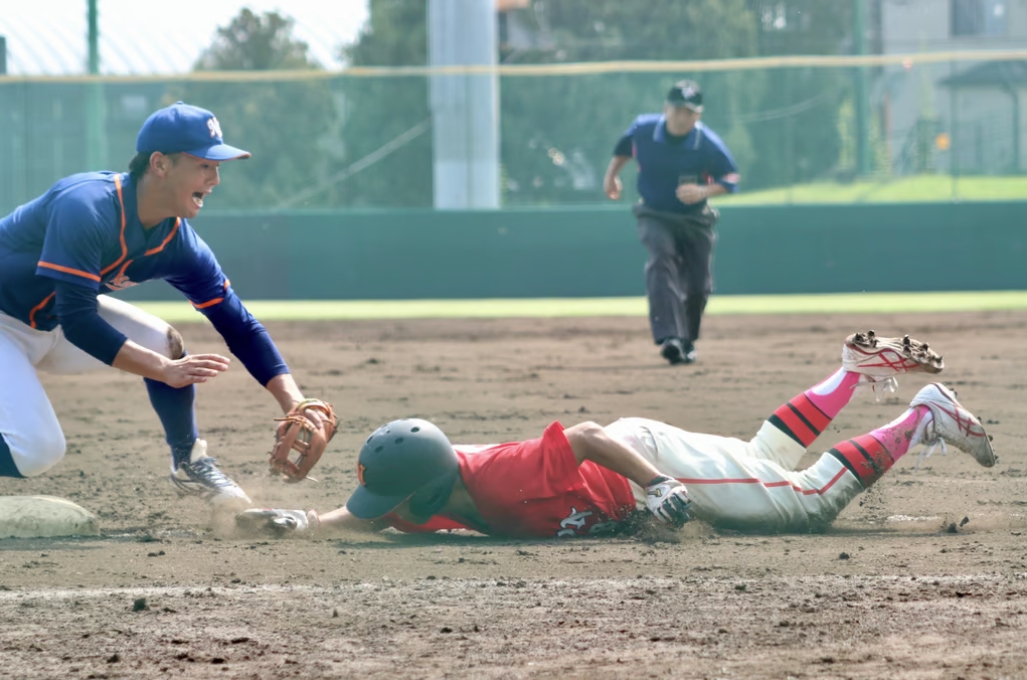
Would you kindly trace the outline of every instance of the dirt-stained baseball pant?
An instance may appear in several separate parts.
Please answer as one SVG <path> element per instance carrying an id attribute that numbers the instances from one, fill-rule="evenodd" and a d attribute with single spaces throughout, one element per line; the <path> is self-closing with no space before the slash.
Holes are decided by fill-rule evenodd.
<path id="1" fill-rule="evenodd" d="M 692 502 L 692 512 L 696 518 L 724 527 L 765 532 L 792 532 L 820 529 L 831 523 L 839 512 L 865 488 L 839 459 L 825 452 L 813 466 L 801 471 L 795 470 L 806 449 L 768 421 L 764 423 L 754 438 L 747 442 L 740 439 L 688 432 L 662 422 L 640 418 L 623 418 L 603 428 L 614 438 L 638 452 L 661 472 L 684 482 Z M 646 492 L 640 486 L 630 483 L 639 508 L 646 509 Z"/>
<path id="2" fill-rule="evenodd" d="M 72 374 L 111 368 L 72 344 L 64 336 L 60 326 L 49 332 L 38 331 L 7 315 L 0 313 L 0 434 L 6 442 L 18 471 L 27 477 L 41 474 L 63 459 L 66 446 L 65 438 L 53 408 L 36 371 L 58 374 Z M 99 315 L 134 342 L 155 352 L 170 356 L 171 327 L 164 321 L 128 303 L 105 295 L 97 297 Z"/>

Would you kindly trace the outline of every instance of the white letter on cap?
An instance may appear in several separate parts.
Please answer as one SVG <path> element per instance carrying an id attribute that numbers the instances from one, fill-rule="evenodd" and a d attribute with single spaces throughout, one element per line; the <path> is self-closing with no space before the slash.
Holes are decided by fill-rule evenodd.
<path id="1" fill-rule="evenodd" d="M 206 124 L 210 131 L 210 137 L 216 137 L 223 138 L 223 136 L 219 123 L 215 117 L 210 118 Z"/>

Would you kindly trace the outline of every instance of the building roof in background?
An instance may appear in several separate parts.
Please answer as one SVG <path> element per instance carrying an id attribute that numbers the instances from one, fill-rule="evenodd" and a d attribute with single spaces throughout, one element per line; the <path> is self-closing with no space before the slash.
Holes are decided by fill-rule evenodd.
<path id="1" fill-rule="evenodd" d="M 204 49 L 210 46 L 219 27 L 227 26 L 244 6 L 257 13 L 277 11 L 294 19 L 294 37 L 308 43 L 312 57 L 327 68 L 336 69 L 344 65 L 337 57 L 340 46 L 354 42 L 368 17 L 368 0 L 176 0 L 170 4 L 138 0 L 98 0 L 101 73 L 107 75 L 171 74 L 189 72 Z M 8 73 L 12 75 L 76 75 L 86 73 L 87 51 L 87 0 L 50 0 L 31 2 L 20 0 L 0 0 L 0 35 L 6 36 Z"/>
<path id="2" fill-rule="evenodd" d="M 1016 84 L 1027 85 L 1027 62 L 1021 61 L 994 61 L 983 63 L 968 69 L 956 75 L 945 78 L 940 81 L 942 85 L 955 88 L 989 86 Z"/>

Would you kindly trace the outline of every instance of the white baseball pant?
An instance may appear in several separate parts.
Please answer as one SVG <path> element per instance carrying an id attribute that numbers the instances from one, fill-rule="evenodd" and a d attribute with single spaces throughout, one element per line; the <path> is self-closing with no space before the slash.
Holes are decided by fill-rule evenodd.
<path id="1" fill-rule="evenodd" d="M 865 488 L 834 455 L 824 453 L 813 466 L 801 471 L 795 470 L 806 449 L 769 422 L 764 423 L 754 438 L 748 442 L 733 438 L 689 432 L 661 422 L 642 418 L 623 418 L 604 428 L 610 436 L 638 452 L 661 472 L 684 482 L 692 501 L 691 512 L 697 518 L 721 527 L 764 532 L 797 532 L 820 529 L 831 523 L 843 508 Z M 632 481 L 631 486 L 639 509 L 646 509 L 646 492 Z"/>
<path id="2" fill-rule="evenodd" d="M 52 331 L 38 331 L 0 311 L 0 434 L 6 442 L 19 472 L 26 477 L 42 474 L 61 460 L 65 453 L 66 441 L 57 417 L 39 379 L 37 371 L 55 374 L 72 374 L 111 368 L 66 340 L 60 325 Z M 104 295 L 98 295 L 98 312 L 101 317 L 134 342 L 152 351 L 171 357 L 173 328 L 164 321 L 126 302 Z"/>

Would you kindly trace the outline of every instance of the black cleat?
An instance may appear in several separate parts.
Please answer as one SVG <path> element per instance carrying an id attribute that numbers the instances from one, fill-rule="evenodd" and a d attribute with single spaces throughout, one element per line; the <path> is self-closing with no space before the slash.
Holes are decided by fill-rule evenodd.
<path id="1" fill-rule="evenodd" d="M 697 354 L 695 349 L 691 342 L 682 340 L 675 337 L 670 337 L 663 341 L 660 352 L 662 357 L 668 361 L 671 365 L 686 364 L 692 363 L 697 359 Z"/>

